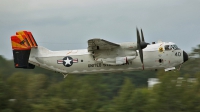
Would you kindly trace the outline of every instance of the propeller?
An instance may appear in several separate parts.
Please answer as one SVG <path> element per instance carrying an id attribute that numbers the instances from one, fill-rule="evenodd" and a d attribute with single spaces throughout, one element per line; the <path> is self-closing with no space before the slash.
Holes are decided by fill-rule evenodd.
<path id="1" fill-rule="evenodd" d="M 147 43 L 145 42 L 142 29 L 141 30 L 141 40 L 140 38 L 140 34 L 138 28 L 136 28 L 137 36 L 137 48 L 139 52 L 140 56 L 140 58 L 142 65 L 144 71 L 143 57 L 143 50 L 142 49 L 146 48 L 149 43 Z"/>

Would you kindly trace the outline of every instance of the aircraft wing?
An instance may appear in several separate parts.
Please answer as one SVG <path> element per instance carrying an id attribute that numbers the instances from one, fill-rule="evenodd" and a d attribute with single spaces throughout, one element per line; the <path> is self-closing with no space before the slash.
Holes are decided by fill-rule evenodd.
<path id="1" fill-rule="evenodd" d="M 103 39 L 95 38 L 96 39 L 92 39 L 88 40 L 88 51 L 101 50 L 111 49 L 121 46 L 118 44 L 107 41 Z"/>

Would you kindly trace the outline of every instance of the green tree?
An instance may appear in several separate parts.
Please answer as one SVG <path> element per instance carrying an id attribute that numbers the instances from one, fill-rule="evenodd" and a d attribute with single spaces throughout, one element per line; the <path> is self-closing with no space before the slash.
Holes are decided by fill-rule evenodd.
<path id="1" fill-rule="evenodd" d="M 198 47 L 193 48 L 192 53 L 193 54 L 199 54 L 200 56 L 200 44 L 198 45 L 196 46 Z"/>
<path id="2" fill-rule="evenodd" d="M 97 74 L 92 74 L 90 75 L 89 75 L 82 79 L 80 89 L 78 90 L 77 105 L 78 109 L 80 109 L 86 111 L 96 111 L 104 105 L 102 104 L 106 104 L 107 103 L 104 97 L 100 96 L 103 95 L 104 89 L 104 85 L 103 87 L 100 83 L 101 79 L 102 76 Z"/>
<path id="3" fill-rule="evenodd" d="M 41 103 L 39 104 L 32 104 L 33 110 L 33 112 L 66 112 L 70 111 L 69 107 L 66 100 L 64 99 L 54 97 L 47 99 L 43 99 Z"/>
<path id="4" fill-rule="evenodd" d="M 118 96 L 115 97 L 113 101 L 113 111 L 118 112 L 130 112 L 132 108 L 133 104 L 133 102 L 129 99 L 131 98 L 134 91 L 134 87 L 130 80 L 127 78 L 124 80 L 124 83 L 121 88 L 119 92 Z"/>
<path id="5" fill-rule="evenodd" d="M 160 72 L 159 74 L 159 78 L 161 83 L 157 85 L 153 88 L 153 90 L 156 96 L 155 95 L 156 101 L 154 102 L 154 106 L 156 111 L 165 112 L 176 112 L 180 111 L 189 112 L 198 112 L 200 108 L 199 107 L 200 100 L 199 93 L 200 87 L 199 82 L 199 78 L 196 79 L 198 79 L 197 82 L 190 82 L 189 79 L 189 75 L 184 75 L 184 77 L 180 78 L 180 72 L 170 72 L 164 73 Z"/>
<path id="6" fill-rule="evenodd" d="M 69 75 L 66 79 L 62 79 L 64 80 L 53 84 L 49 83 L 46 83 L 46 81 L 43 82 L 41 79 L 41 82 L 38 84 L 37 82 L 38 87 L 40 87 L 41 88 L 41 92 L 44 92 L 38 95 L 40 99 L 40 102 L 31 105 L 33 106 L 34 111 L 38 111 L 44 109 L 42 108 L 46 108 L 46 109 L 42 111 L 64 111 L 62 110 L 68 111 L 72 111 L 75 109 L 76 109 L 77 93 L 80 87 L 79 80 L 78 81 L 74 75 Z M 57 104 L 55 101 L 62 103 L 63 104 Z M 61 107 L 61 109 L 56 109 L 57 107 Z M 46 90 L 42 89 L 42 88 L 46 88 L 47 86 L 47 89 Z M 39 86 L 42 82 L 43 86 Z M 54 110 L 51 108 L 55 107 L 55 109 Z M 44 79 L 46 79 L 45 76 Z M 63 108 L 64 107 L 66 108 Z"/>
<path id="7" fill-rule="evenodd" d="M 1 76 L 2 76 L 0 73 L 0 111 L 1 111 L 8 108 L 9 106 L 9 100 L 10 96 L 9 95 L 10 93 L 8 85 L 4 82 L 6 81 L 3 81 Z"/>
<path id="8" fill-rule="evenodd" d="M 27 98 L 31 100 L 32 101 L 35 99 L 41 98 L 47 94 L 46 91 L 46 90 L 48 86 L 48 79 L 46 75 L 42 74 L 29 74 L 29 76 L 27 78 L 27 83 L 25 89 L 27 93 Z"/>
<path id="9" fill-rule="evenodd" d="M 150 112 L 149 105 L 151 102 L 148 100 L 152 99 L 151 92 L 151 90 L 149 90 L 146 88 L 139 88 L 135 90 L 132 95 L 128 103 L 132 104 L 131 112 L 145 112 L 149 111 Z"/>
<path id="10" fill-rule="evenodd" d="M 181 87 L 185 89 L 184 90 L 182 94 L 182 104 L 183 102 L 182 107 L 183 107 L 182 110 L 189 112 L 192 110 L 194 112 L 199 112 L 200 110 L 200 104 L 199 106 L 200 102 L 200 72 L 195 74 L 196 81 L 194 82 L 189 81 L 188 79 L 189 75 L 186 75 L 185 77 L 185 81 L 183 81 L 183 83 Z"/>
<path id="11" fill-rule="evenodd" d="M 7 82 L 9 86 L 9 87 L 11 90 L 11 95 L 10 99 L 15 99 L 14 101 L 10 102 L 10 108 L 11 108 L 17 112 L 26 112 L 31 109 L 30 103 L 32 103 L 28 101 L 28 96 L 26 88 L 27 88 L 28 80 L 28 74 L 26 74 L 19 72 L 17 72 L 15 73 L 8 78 Z"/>
<path id="12" fill-rule="evenodd" d="M 179 111 L 180 103 L 181 103 L 180 100 L 180 88 L 177 83 L 177 80 L 179 76 L 179 74 L 174 72 L 172 73 L 173 72 L 169 72 L 163 73 L 165 72 L 160 72 L 158 73 L 159 75 L 159 79 L 161 83 L 157 86 L 153 88 L 153 89 L 157 96 L 156 95 L 156 99 L 157 101 L 155 105 L 157 105 L 156 108 L 157 106 L 157 111 L 164 112 L 175 112 Z"/>

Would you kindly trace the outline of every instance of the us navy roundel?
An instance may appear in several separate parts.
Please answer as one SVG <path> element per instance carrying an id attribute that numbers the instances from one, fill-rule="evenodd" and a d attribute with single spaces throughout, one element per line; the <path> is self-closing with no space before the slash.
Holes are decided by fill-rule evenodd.
<path id="1" fill-rule="evenodd" d="M 66 67 L 69 67 L 73 65 L 73 63 L 78 63 L 78 59 L 73 59 L 72 57 L 68 56 L 65 57 L 61 60 L 57 60 L 57 64 L 62 64 Z"/>
<path id="2" fill-rule="evenodd" d="M 73 65 L 73 58 L 68 56 L 67 56 L 63 58 L 63 64 L 65 67 L 69 67 Z"/>

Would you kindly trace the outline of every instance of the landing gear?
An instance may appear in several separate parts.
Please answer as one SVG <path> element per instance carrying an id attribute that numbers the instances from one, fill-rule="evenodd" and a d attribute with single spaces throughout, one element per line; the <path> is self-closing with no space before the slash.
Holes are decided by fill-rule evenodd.
<path id="1" fill-rule="evenodd" d="M 182 64 L 180 64 L 178 71 L 180 71 Z"/>
<path id="2" fill-rule="evenodd" d="M 66 73 L 62 73 L 65 79 L 67 76 L 69 75 Z"/>

